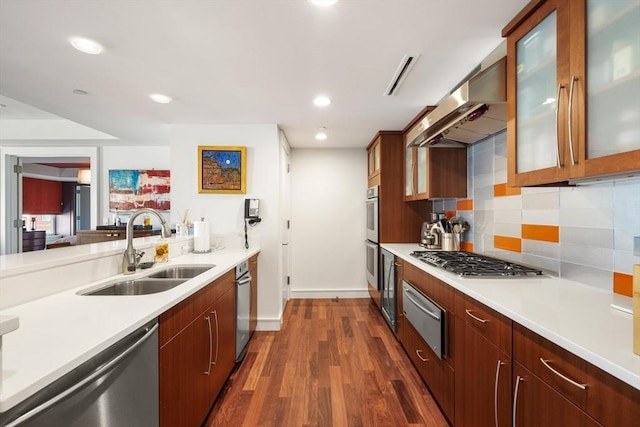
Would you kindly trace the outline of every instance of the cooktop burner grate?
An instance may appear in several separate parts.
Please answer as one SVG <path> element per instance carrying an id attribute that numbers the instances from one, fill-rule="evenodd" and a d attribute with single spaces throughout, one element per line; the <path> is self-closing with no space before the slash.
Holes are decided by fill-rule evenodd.
<path id="1" fill-rule="evenodd" d="M 534 276 L 538 276 L 543 274 L 541 270 L 487 256 L 469 252 L 445 251 L 415 251 L 410 254 L 426 263 L 464 277 Z"/>

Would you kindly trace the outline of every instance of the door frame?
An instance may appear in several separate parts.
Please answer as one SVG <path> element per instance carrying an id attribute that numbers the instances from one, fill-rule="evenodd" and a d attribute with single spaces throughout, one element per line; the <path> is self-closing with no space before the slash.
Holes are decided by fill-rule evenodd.
<path id="1" fill-rule="evenodd" d="M 95 191 L 91 191 L 90 197 L 91 213 L 91 228 L 95 228 L 98 224 L 98 190 L 99 186 L 98 169 L 98 147 L 48 147 L 39 146 L 35 147 L 0 147 L 0 175 L 4 178 L 0 187 L 0 221 L 3 225 L 2 236 L 0 240 L 0 255 L 15 253 L 17 246 L 12 244 L 18 237 L 17 229 L 13 223 L 22 213 L 21 205 L 22 195 L 22 187 L 18 180 L 14 180 L 13 166 L 16 162 L 16 158 L 20 161 L 26 158 L 37 158 L 48 157 L 52 158 L 63 157 L 85 157 L 90 159 L 91 184 Z"/>

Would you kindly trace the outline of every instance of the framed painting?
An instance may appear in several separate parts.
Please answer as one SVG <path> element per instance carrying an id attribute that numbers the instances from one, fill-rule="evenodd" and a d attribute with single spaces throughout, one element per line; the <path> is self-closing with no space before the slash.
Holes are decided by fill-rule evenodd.
<path id="1" fill-rule="evenodd" d="M 126 212 L 145 207 L 155 209 L 161 211 L 168 211 L 171 209 L 170 198 L 170 170 L 109 170 L 109 210 L 113 211 Z"/>
<path id="2" fill-rule="evenodd" d="M 246 194 L 246 147 L 232 146 L 198 146 L 198 193 L 221 194 Z"/>

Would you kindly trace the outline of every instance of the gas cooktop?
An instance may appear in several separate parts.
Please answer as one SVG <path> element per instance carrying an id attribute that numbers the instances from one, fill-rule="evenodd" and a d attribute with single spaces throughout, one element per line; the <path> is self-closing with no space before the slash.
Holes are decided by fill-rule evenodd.
<path id="1" fill-rule="evenodd" d="M 457 251 L 413 251 L 411 255 L 430 265 L 435 266 L 463 277 L 486 277 L 539 276 L 543 274 L 541 270 L 487 256 L 469 252 Z"/>

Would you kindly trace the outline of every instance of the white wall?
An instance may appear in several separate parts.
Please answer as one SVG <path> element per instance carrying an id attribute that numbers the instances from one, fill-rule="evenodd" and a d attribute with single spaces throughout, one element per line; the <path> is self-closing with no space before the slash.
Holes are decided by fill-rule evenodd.
<path id="1" fill-rule="evenodd" d="M 368 297 L 365 269 L 365 200 L 367 184 L 367 157 L 364 149 L 303 149 L 293 148 L 291 158 L 292 190 L 292 224 L 291 235 L 292 261 L 291 293 L 293 298 L 331 298 Z"/>
<path id="2" fill-rule="evenodd" d="M 241 247 L 244 243 L 244 198 L 260 198 L 260 215 L 263 221 L 249 230 L 249 245 L 258 241 L 262 250 L 259 257 L 258 316 L 258 330 L 279 330 L 282 312 L 281 289 L 278 273 L 280 264 L 279 209 L 280 180 L 278 127 L 274 124 L 258 125 L 182 125 L 172 127 L 170 142 L 172 222 L 178 221 L 178 213 L 188 209 L 192 212 L 190 219 L 195 220 L 203 217 L 210 222 L 211 235 L 223 237 L 225 247 Z M 247 146 L 247 194 L 198 194 L 198 146 Z"/>

